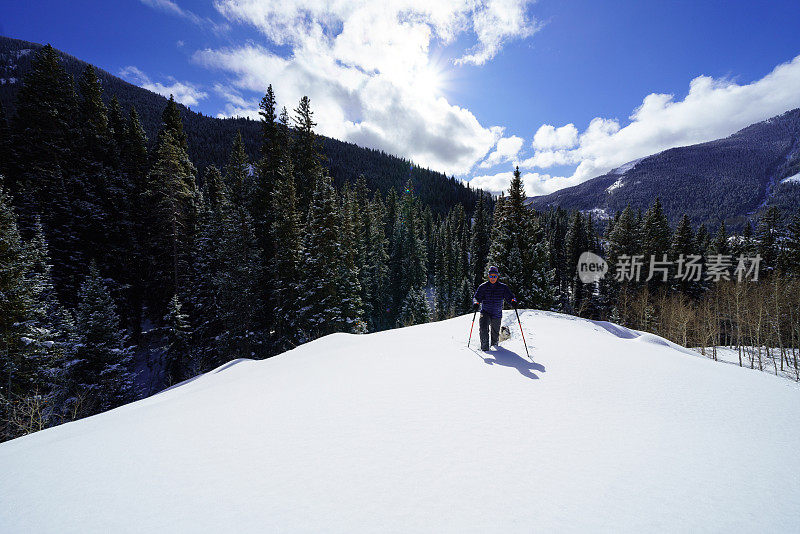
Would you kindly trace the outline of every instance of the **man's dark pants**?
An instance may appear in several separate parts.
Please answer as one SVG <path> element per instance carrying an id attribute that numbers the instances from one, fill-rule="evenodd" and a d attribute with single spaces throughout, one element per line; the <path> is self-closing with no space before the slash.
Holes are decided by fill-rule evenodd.
<path id="1" fill-rule="evenodd" d="M 500 317 L 496 318 L 492 317 L 485 313 L 480 313 L 479 326 L 481 346 L 481 350 L 488 350 L 490 343 L 489 329 L 491 326 L 491 345 L 497 345 L 499 340 L 499 336 L 501 321 Z"/>

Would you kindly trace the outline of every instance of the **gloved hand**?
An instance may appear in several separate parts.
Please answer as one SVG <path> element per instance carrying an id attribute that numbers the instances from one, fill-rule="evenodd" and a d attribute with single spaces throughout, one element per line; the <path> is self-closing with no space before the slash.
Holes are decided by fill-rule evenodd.
<path id="1" fill-rule="evenodd" d="M 480 306 L 480 305 L 478 302 L 474 302 L 473 305 L 473 311 L 476 312 L 479 310 Z"/>

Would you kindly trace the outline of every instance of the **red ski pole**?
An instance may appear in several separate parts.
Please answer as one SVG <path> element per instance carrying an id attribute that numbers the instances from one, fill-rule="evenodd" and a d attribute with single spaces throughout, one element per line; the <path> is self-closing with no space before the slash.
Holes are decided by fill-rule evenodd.
<path id="1" fill-rule="evenodd" d="M 516 305 L 514 307 L 520 328 L 523 340 L 526 349 L 526 353 L 529 359 L 530 359 L 530 357 L 526 341 L 525 342 L 524 332 L 522 328 L 520 318 L 517 310 Z"/>
<path id="2" fill-rule="evenodd" d="M 472 323 L 471 327 L 468 341 L 468 347 L 469 347 L 471 340 L 471 334 L 473 330 L 475 317 L 477 313 L 477 309 L 473 315 Z"/>

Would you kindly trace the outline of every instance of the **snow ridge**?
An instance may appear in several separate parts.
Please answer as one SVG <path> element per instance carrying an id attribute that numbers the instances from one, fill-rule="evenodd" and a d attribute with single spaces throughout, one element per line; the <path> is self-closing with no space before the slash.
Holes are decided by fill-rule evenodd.
<path id="1" fill-rule="evenodd" d="M 136 531 L 335 532 L 550 532 L 622 531 L 626 532 L 727 531 L 790 532 L 796 530 L 800 497 L 800 424 L 800 387 L 768 374 L 714 362 L 659 337 L 613 324 L 529 309 L 519 313 L 531 358 L 527 357 L 516 315 L 511 310 L 502 317 L 512 336 L 490 352 L 477 351 L 477 325 L 470 348 L 466 344 L 472 316 L 365 335 L 333 334 L 264 361 L 239 360 L 154 396 L 99 415 L 0 444 L 0 524 L 6 532 L 101 532 Z"/>
<path id="2" fill-rule="evenodd" d="M 781 183 L 800 183 L 800 173 L 793 175 L 785 178 L 781 180 Z"/>

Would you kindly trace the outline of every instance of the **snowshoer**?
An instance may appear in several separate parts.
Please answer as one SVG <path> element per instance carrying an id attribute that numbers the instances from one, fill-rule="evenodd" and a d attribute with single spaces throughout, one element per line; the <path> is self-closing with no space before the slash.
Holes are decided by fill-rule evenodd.
<path id="1" fill-rule="evenodd" d="M 516 305 L 516 299 L 508 286 L 498 280 L 499 272 L 496 266 L 491 266 L 488 271 L 488 280 L 480 285 L 475 292 L 473 299 L 475 312 L 480 308 L 480 315 L 479 326 L 481 346 L 481 350 L 488 351 L 490 344 L 497 347 L 499 340 L 501 319 L 504 300 Z M 491 328 L 491 344 L 490 341 L 490 326 Z"/>

